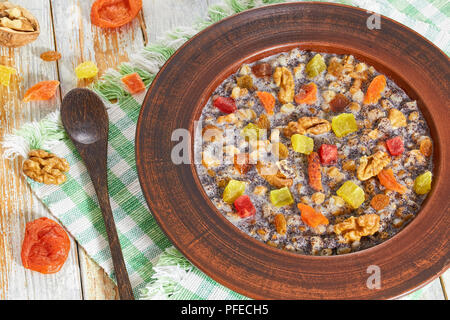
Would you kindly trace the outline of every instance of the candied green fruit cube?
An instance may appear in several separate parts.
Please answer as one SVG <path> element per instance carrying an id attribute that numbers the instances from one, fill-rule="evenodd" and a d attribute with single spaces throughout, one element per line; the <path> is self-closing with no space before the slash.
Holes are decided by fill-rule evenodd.
<path id="1" fill-rule="evenodd" d="M 291 141 L 294 151 L 308 155 L 313 151 L 314 145 L 314 140 L 311 138 L 304 135 L 296 134 L 295 134 L 291 136 Z"/>
<path id="2" fill-rule="evenodd" d="M 242 181 L 235 180 L 231 179 L 225 188 L 223 194 L 223 199 L 225 203 L 231 204 L 240 196 L 244 194 L 246 186 L 246 183 Z"/>
<path id="3" fill-rule="evenodd" d="M 309 78 L 313 78 L 317 76 L 326 69 L 326 65 L 324 59 L 320 54 L 316 54 L 308 63 L 306 66 L 305 70 Z"/>
<path id="4" fill-rule="evenodd" d="M 365 200 L 365 194 L 362 188 L 358 186 L 358 185 L 351 181 L 346 181 L 337 191 L 337 195 L 344 199 L 352 208 L 357 209 Z"/>
<path id="5" fill-rule="evenodd" d="M 427 171 L 422 174 L 418 176 L 415 180 L 413 188 L 416 193 L 422 195 L 426 194 L 431 190 L 432 174 L 430 171 Z"/>
<path id="6" fill-rule="evenodd" d="M 270 193 L 270 200 L 273 205 L 277 207 L 280 207 L 292 204 L 294 203 L 294 200 L 288 187 L 284 187 L 280 189 L 272 190 Z"/>
<path id="7" fill-rule="evenodd" d="M 252 123 L 248 123 L 241 131 L 241 136 L 245 137 L 248 140 L 259 140 L 263 135 L 264 129 L 259 128 L 256 124 Z"/>
<path id="8" fill-rule="evenodd" d="M 344 113 L 332 118 L 332 123 L 331 125 L 334 132 L 337 137 L 343 137 L 353 132 L 357 132 L 358 128 L 355 117 L 352 113 Z"/>

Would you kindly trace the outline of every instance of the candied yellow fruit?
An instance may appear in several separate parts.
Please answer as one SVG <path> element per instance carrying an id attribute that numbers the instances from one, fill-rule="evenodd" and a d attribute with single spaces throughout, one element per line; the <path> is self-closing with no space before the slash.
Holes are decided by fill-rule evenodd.
<path id="1" fill-rule="evenodd" d="M 280 207 L 292 204 L 294 203 L 294 200 L 290 191 L 288 187 L 284 187 L 280 189 L 272 190 L 270 193 L 270 200 L 273 205 L 277 207 Z"/>
<path id="2" fill-rule="evenodd" d="M 246 185 L 245 182 L 231 179 L 225 188 L 223 194 L 223 199 L 225 203 L 231 204 L 240 196 L 244 194 Z"/>
<path id="3" fill-rule="evenodd" d="M 331 126 L 333 131 L 337 137 L 343 137 L 349 134 L 358 130 L 358 128 L 355 117 L 352 113 L 344 113 L 332 118 L 332 122 Z"/>
<path id="4" fill-rule="evenodd" d="M 93 61 L 87 61 L 80 64 L 75 68 L 75 72 L 78 79 L 91 78 L 95 77 L 98 73 L 98 69 L 96 65 Z"/>
<path id="5" fill-rule="evenodd" d="M 358 186 L 358 185 L 351 181 L 346 181 L 337 191 L 337 195 L 339 196 L 347 202 L 352 208 L 357 209 L 365 200 L 365 194 L 362 188 Z"/>
<path id="6" fill-rule="evenodd" d="M 314 145 L 314 140 L 311 138 L 304 135 L 296 134 L 295 134 L 291 136 L 291 141 L 294 151 L 308 155 L 313 151 Z"/>

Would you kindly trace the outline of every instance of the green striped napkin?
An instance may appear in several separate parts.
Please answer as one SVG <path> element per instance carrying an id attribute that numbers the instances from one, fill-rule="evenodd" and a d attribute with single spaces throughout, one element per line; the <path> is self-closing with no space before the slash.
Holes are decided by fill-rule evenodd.
<path id="1" fill-rule="evenodd" d="M 286 1 L 278 0 L 227 0 L 224 4 L 210 7 L 206 19 L 188 28 L 179 28 L 167 34 L 165 38 L 146 47 L 128 63 L 118 66 L 118 70 L 111 70 L 92 88 L 107 101 L 119 101 L 114 104 L 107 103 L 110 122 L 108 160 L 108 178 L 112 209 L 130 278 L 136 297 L 143 299 L 247 299 L 216 283 L 190 264 L 171 244 L 160 229 L 148 209 L 139 184 L 136 169 L 134 145 L 136 124 L 144 94 L 130 96 L 121 86 L 120 79 L 123 75 L 138 72 L 148 86 L 164 62 L 186 41 L 202 29 L 230 15 L 258 6 Z M 6 136 L 3 142 L 6 157 L 26 156 L 30 149 L 43 148 L 67 159 L 71 167 L 65 183 L 60 186 L 44 185 L 28 180 L 35 193 L 93 259 L 114 279 L 114 273 L 102 217 L 90 178 L 78 154 L 66 136 L 60 122 L 59 113 L 54 112 L 39 122 L 28 123 L 13 134 Z M 390 17 L 410 27 L 428 38 L 448 54 L 450 50 L 449 27 L 450 3 L 445 1 L 403 0 L 365 1 L 334 1 L 341 3 L 358 6 Z"/>

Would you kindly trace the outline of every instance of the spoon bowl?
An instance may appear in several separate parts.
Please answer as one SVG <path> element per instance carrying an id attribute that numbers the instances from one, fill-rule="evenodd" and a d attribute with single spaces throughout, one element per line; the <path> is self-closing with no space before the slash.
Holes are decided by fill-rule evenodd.
<path id="1" fill-rule="evenodd" d="M 63 122 L 65 128 L 72 140 L 82 144 L 91 144 L 103 139 L 107 138 L 108 126 L 109 126 L 107 113 L 104 105 L 99 96 L 87 89 L 78 88 L 70 91 L 64 98 L 64 108 L 61 109 L 61 117 L 64 119 Z"/>

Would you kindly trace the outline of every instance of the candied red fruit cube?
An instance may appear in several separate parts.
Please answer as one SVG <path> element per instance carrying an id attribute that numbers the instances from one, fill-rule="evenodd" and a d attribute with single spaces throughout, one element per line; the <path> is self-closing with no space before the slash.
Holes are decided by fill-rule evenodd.
<path id="1" fill-rule="evenodd" d="M 236 111 L 237 109 L 234 99 L 228 97 L 224 97 L 218 96 L 213 101 L 213 105 L 220 110 L 225 113 L 232 113 Z"/>
<path id="2" fill-rule="evenodd" d="M 241 218 L 246 218 L 255 214 L 256 210 L 248 195 L 242 195 L 235 200 L 234 205 L 236 209 L 237 212 Z"/>
<path id="3" fill-rule="evenodd" d="M 392 156 L 397 156 L 403 153 L 404 151 L 404 144 L 402 138 L 399 136 L 386 140 L 386 145 L 389 152 Z"/>
<path id="4" fill-rule="evenodd" d="M 335 163 L 337 160 L 337 146 L 334 145 L 322 144 L 319 149 L 319 153 L 320 159 L 322 164 L 327 165 Z"/>

